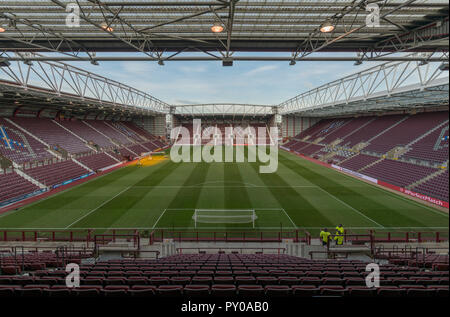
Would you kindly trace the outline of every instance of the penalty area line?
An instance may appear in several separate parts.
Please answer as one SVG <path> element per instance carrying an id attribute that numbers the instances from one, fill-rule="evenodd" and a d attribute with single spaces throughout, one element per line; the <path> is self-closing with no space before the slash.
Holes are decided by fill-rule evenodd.
<path id="1" fill-rule="evenodd" d="M 65 228 L 65 229 L 69 229 L 72 226 L 88 216 L 102 207 L 111 201 L 125 192 L 131 188 L 132 188 L 132 186 L 128 186 L 128 187 L 124 189 L 114 196 L 110 198 L 101 204 L 97 207 L 93 209 L 86 214 L 76 220 Z"/>

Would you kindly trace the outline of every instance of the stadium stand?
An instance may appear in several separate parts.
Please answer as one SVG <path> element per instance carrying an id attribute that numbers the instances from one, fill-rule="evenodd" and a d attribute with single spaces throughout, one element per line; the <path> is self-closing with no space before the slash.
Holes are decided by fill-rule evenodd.
<path id="1" fill-rule="evenodd" d="M 398 161 L 388 160 L 383 160 L 366 169 L 364 169 L 363 173 L 369 176 L 379 179 L 383 179 L 390 183 L 401 187 L 405 187 L 437 171 L 437 169 L 407 163 Z"/>
<path id="2" fill-rule="evenodd" d="M 83 175 L 89 171 L 73 161 L 72 157 L 91 170 L 96 171 L 125 160 L 124 158 L 134 158 L 143 153 L 147 153 L 166 146 L 166 144 L 145 130 L 134 125 L 130 122 L 103 122 L 91 120 L 57 120 L 19 117 L 9 118 L 0 117 L 0 125 L 3 142 L 0 143 L 0 156 L 7 159 L 28 175 L 46 186 L 52 186 Z M 14 172 L 5 174 L 4 170 L 1 174 L 1 189 L 0 202 L 2 202 L 34 192 L 38 188 Z M 127 144 L 127 148 L 120 145 Z"/>
<path id="3" fill-rule="evenodd" d="M 67 180 L 73 179 L 80 176 L 81 176 L 90 172 L 73 161 L 69 159 L 69 160 L 57 162 L 52 164 L 35 167 L 28 169 L 24 169 L 24 172 L 40 182 L 41 183 L 47 186 L 50 186 L 62 183 Z"/>
<path id="4" fill-rule="evenodd" d="M 419 185 L 412 187 L 413 190 L 433 197 L 433 196 L 437 198 L 445 201 L 449 201 L 449 186 L 448 188 L 449 174 L 447 169 L 443 173 Z"/>
<path id="5" fill-rule="evenodd" d="M 95 129 L 101 133 L 109 138 L 116 143 L 124 145 L 127 145 L 132 143 L 130 139 L 125 135 L 121 132 L 113 127 L 110 122 L 102 121 L 97 121 L 91 120 L 89 121 L 84 121 L 87 123 Z"/>
<path id="6" fill-rule="evenodd" d="M 98 154 L 87 155 L 89 156 L 78 157 L 77 160 L 91 169 L 95 171 L 118 163 L 118 161 L 112 158 L 106 154 L 104 153 L 96 153 Z"/>
<path id="7" fill-rule="evenodd" d="M 320 159 L 327 162 L 335 163 L 344 168 L 370 176 L 394 185 L 406 188 L 411 188 L 417 192 L 448 201 L 448 186 L 443 186 L 447 173 L 434 177 L 439 170 L 448 168 L 448 112 L 441 111 L 408 115 L 390 115 L 376 117 L 372 116 L 356 118 L 332 119 L 321 120 L 317 124 L 302 132 L 286 143 L 284 147 L 301 154 Z"/>
<path id="8" fill-rule="evenodd" d="M 2 189 L 0 192 L 0 201 L 3 201 L 24 195 L 39 190 L 39 187 L 38 187 L 14 172 L 7 173 L 0 173 L 0 188 Z"/>
<path id="9" fill-rule="evenodd" d="M 86 141 L 97 145 L 102 148 L 107 149 L 114 147 L 114 144 L 106 137 L 98 132 L 82 121 L 63 120 L 58 122 L 63 126 L 71 131 Z"/>
<path id="10" fill-rule="evenodd" d="M 19 118 L 15 117 L 10 119 L 46 143 L 51 147 L 56 147 L 61 148 L 68 152 L 73 154 L 87 152 L 92 150 L 80 139 L 60 126 L 54 121 L 50 119 L 30 118 Z"/>
<path id="11" fill-rule="evenodd" d="M 3 128 L 11 146 L 6 146 L 7 142 L 0 142 L 0 154 L 3 155 L 12 161 L 18 164 L 22 164 L 26 162 L 39 161 L 52 157 L 51 153 L 47 151 L 48 147 L 9 122 L 3 118 L 0 117 L 0 127 Z M 16 142 L 21 144 L 11 143 Z"/>
<path id="12" fill-rule="evenodd" d="M 434 270 L 424 270 L 416 266 L 389 264 L 381 265 L 381 287 L 377 289 L 368 289 L 365 280 L 367 263 L 356 260 L 310 260 L 286 255 L 250 254 L 192 254 L 176 255 L 156 260 L 133 260 L 115 259 L 80 265 L 81 284 L 79 288 L 72 289 L 65 287 L 65 270 L 53 269 L 61 259 L 49 254 L 38 253 L 26 256 L 25 269 L 30 271 L 28 276 L 18 275 L 22 268 L 21 263 L 13 258 L 4 258 L 2 264 L 3 274 L 0 278 L 0 296 L 107 296 L 214 296 L 228 295 L 242 297 L 267 295 L 303 297 L 320 296 L 376 296 L 384 297 L 413 296 L 448 296 L 448 256 L 444 259 L 437 257 L 426 259 Z M 71 257 L 71 262 L 81 262 L 81 257 Z"/>

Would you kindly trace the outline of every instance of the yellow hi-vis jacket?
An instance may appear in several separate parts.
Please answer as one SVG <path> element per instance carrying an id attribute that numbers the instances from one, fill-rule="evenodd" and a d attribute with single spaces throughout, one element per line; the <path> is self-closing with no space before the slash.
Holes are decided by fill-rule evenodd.
<path id="1" fill-rule="evenodd" d="M 345 228 L 337 226 L 339 227 L 336 227 L 336 233 L 334 239 L 338 245 L 342 245 L 343 244 L 344 234 L 344 229 Z"/>
<path id="2" fill-rule="evenodd" d="M 320 238 L 321 238 L 323 242 L 327 243 L 330 235 L 332 234 L 329 232 L 321 231 L 320 234 Z"/>

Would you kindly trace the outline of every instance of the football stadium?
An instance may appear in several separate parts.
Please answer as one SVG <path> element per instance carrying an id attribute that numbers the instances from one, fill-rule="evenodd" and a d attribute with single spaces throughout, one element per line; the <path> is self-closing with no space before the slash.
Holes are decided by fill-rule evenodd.
<path id="1" fill-rule="evenodd" d="M 174 300 L 173 312 L 201 312 L 203 302 L 219 303 L 207 313 L 275 310 L 269 303 L 281 298 L 293 305 L 307 299 L 416 298 L 446 299 L 449 293 L 449 139 L 449 37 L 448 2 L 439 0 L 308 1 L 208 0 L 161 1 L 115 0 L 5 0 L 0 3 L 0 298 L 143 298 L 157 301 Z M 243 307 L 228 305 L 227 298 L 247 304 Z M 300 73 L 309 81 L 291 80 Z"/>

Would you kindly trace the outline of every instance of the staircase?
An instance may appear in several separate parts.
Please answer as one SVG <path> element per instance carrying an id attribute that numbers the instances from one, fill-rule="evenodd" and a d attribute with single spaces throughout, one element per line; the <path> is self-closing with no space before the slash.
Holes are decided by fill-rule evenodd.
<path id="1" fill-rule="evenodd" d="M 344 140 L 348 137 L 352 135 L 366 126 L 376 120 L 376 118 L 372 118 L 374 119 L 370 120 L 364 124 L 359 127 L 348 134 L 342 137 L 343 141 Z"/>
<path id="2" fill-rule="evenodd" d="M 98 133 L 102 135 L 108 139 L 114 144 L 119 147 L 123 146 L 122 145 L 116 141 L 115 141 L 111 138 L 95 128 L 87 122 L 83 120 L 82 122 L 94 130 Z"/>
<path id="3" fill-rule="evenodd" d="M 442 123 L 434 128 L 430 130 L 421 136 L 414 140 L 405 146 L 408 148 L 409 148 L 413 145 L 429 135 L 438 129 L 442 127 L 447 124 L 448 124 L 449 120 L 447 120 Z"/>
<path id="4" fill-rule="evenodd" d="M 356 154 L 345 159 L 340 162 L 339 161 L 339 165 L 351 159 L 352 158 L 353 158 L 360 153 L 354 153 Z"/>
<path id="5" fill-rule="evenodd" d="M 125 134 L 121 131 L 112 125 L 105 121 L 104 123 L 108 126 L 115 130 L 127 138 L 130 142 L 131 143 L 135 143 L 136 141 L 131 138 L 127 135 Z"/>
<path id="6" fill-rule="evenodd" d="M 55 120 L 52 120 L 53 122 L 68 132 L 73 135 L 77 138 L 84 142 L 86 146 L 92 149 L 96 152 L 98 152 L 96 148 L 90 145 L 88 141 L 82 138 L 70 130 L 65 127 Z"/>
<path id="7" fill-rule="evenodd" d="M 397 159 L 401 156 L 408 151 L 409 151 L 409 148 L 402 146 L 398 146 L 396 147 L 388 152 L 387 151 L 386 157 L 390 159 Z"/>
<path id="8" fill-rule="evenodd" d="M 394 124 L 373 137 L 366 142 L 369 143 L 373 140 L 384 134 L 392 129 L 403 122 L 409 118 L 410 117 L 406 116 Z"/>
<path id="9" fill-rule="evenodd" d="M 30 176 L 24 172 L 20 169 L 19 168 L 15 168 L 14 171 L 20 176 L 30 182 L 42 189 L 48 188 L 46 186 Z"/>
<path id="10" fill-rule="evenodd" d="M 350 149 L 353 151 L 358 152 L 360 151 L 369 145 L 369 143 L 367 142 L 361 142 L 357 144 Z"/>
<path id="11" fill-rule="evenodd" d="M 386 158 L 380 158 L 380 159 L 362 168 L 357 171 L 360 172 L 379 163 L 385 159 Z"/>
<path id="12" fill-rule="evenodd" d="M 405 188 L 410 190 L 440 175 L 445 173 L 448 170 L 444 169 L 441 169 L 437 171 L 415 182 L 407 186 Z M 446 163 L 448 164 L 448 160 Z"/>
<path id="13" fill-rule="evenodd" d="M 92 173 L 94 173 L 94 171 L 85 165 L 78 161 L 74 158 L 72 158 L 72 161 L 79 165 L 85 169 Z"/>

